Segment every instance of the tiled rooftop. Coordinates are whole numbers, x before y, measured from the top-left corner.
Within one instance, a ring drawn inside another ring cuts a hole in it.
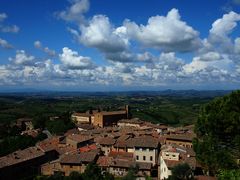
[[[60,159],[60,163],[63,164],[74,164],[89,163],[94,161],[95,160],[98,153],[98,151],[96,150],[92,150],[94,151],[83,152],[79,154],[78,153],[74,154],[67,154],[63,155]]]
[[[92,145],[85,146],[80,148],[79,151],[82,152],[88,152],[89,151],[98,149],[99,148],[95,145],[97,144],[90,144]]]
[[[94,138],[90,136],[87,136],[79,134],[72,134],[68,136],[67,135],[67,139],[69,139],[77,142],[78,143],[85,142],[83,141],[88,141]]]
[[[106,116],[107,115],[115,115],[122,114],[126,114],[126,111],[103,111],[101,112],[98,113]],[[97,112],[96,114],[98,114]]]
[[[98,141],[99,144],[102,145],[111,145],[115,144],[116,141],[117,140],[111,137],[102,137],[104,138],[99,138]]]
[[[28,148],[23,150],[19,150],[7,155],[0,158],[0,168],[2,168],[6,166],[8,166],[19,163],[33,159],[39,157],[44,156],[44,152],[39,149],[36,147],[30,147]]]
[[[108,155],[108,156],[113,158],[116,159],[127,159],[132,160],[134,156],[133,153],[127,152],[119,152],[111,151]]]
[[[171,134],[172,135],[167,135],[166,138],[168,140],[176,140],[179,141],[177,140],[182,141],[192,141],[192,139],[196,136],[193,134],[185,134],[181,135]]]

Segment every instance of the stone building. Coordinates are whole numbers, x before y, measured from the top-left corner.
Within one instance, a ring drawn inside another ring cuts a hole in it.
[[[114,111],[108,112],[109,111],[96,112],[98,113],[94,114],[94,118],[93,125],[96,126],[100,127],[111,126],[116,126],[118,121],[122,119],[126,119],[128,115],[127,114],[127,110],[122,110],[124,111]]]
[[[165,136],[166,140],[166,144],[169,145],[173,144],[185,147],[192,148],[193,144],[192,146],[192,139],[194,138],[194,134],[190,134],[178,135],[173,134],[171,135]]]
[[[92,151],[78,153],[70,154],[65,154],[63,155],[57,160],[43,164],[41,167],[41,174],[44,175],[52,175],[57,172],[61,172],[64,176],[69,176],[71,172],[76,171],[80,173],[82,173],[84,172],[87,165],[92,162],[96,162],[98,158],[99,152],[99,150],[90,150]]]
[[[82,135],[78,134],[73,134],[66,137],[66,144],[69,145],[75,149],[77,149],[84,146],[89,145],[93,143],[93,137],[89,136]]]

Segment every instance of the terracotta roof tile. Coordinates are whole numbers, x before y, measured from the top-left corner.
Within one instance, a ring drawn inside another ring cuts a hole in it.
[[[0,158],[0,168],[2,168],[6,166],[9,166],[14,164],[18,164],[18,163],[26,161],[43,156],[44,156],[45,153],[43,151],[36,147],[30,147],[23,150],[19,150],[7,155]]]
[[[79,143],[82,142],[86,141],[93,140],[93,137],[89,136],[85,136],[80,134],[74,134],[67,136],[67,139],[70,139]]]
[[[100,156],[97,161],[97,164],[101,167],[108,167],[111,163],[113,159],[112,157],[104,156]]]
[[[113,158],[116,159],[133,159],[134,155],[133,157],[133,153],[127,152],[121,152],[111,151],[108,155],[108,156]]]
[[[80,148],[79,151],[82,152],[88,152],[89,151],[98,149],[99,148],[95,145],[97,144],[90,144],[92,145],[85,146]]]
[[[98,151],[91,151],[87,152],[83,152],[79,154],[67,154],[63,155],[60,159],[60,163],[63,164],[75,164],[88,163],[93,162],[96,158],[98,154]]]
[[[100,138],[96,141],[101,145],[111,145],[115,144],[116,140],[116,139],[109,137],[102,137],[104,138]]]
[[[157,148],[159,146],[159,142],[157,138],[154,138],[150,136],[148,137],[141,137],[133,138],[128,141],[128,145],[129,144],[135,147],[139,147],[152,148]]]

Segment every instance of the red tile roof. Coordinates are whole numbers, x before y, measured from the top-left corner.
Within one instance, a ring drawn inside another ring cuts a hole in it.
[[[111,163],[113,159],[112,157],[104,156],[100,156],[97,161],[97,164],[101,167],[108,167]]]
[[[59,140],[60,136],[52,136],[54,137],[48,138],[46,139],[37,143],[36,146],[43,150],[45,152],[53,150],[57,148],[59,143]]]
[[[80,148],[79,151],[82,152],[88,152],[89,151],[98,149],[99,148],[95,145],[97,144],[93,144],[91,145],[85,146]]]
[[[115,144],[116,141],[117,140],[111,137],[102,137],[104,138],[100,138],[97,140],[100,145],[111,145]]]
[[[60,159],[60,163],[63,164],[75,164],[88,163],[93,162],[96,158],[98,154],[98,151],[92,150],[94,151],[84,152],[83,152],[79,154],[78,153],[76,154],[67,154],[63,155]]]
[[[89,136],[87,136],[79,134],[72,134],[68,136],[67,135],[67,139],[70,139],[79,143],[81,142],[88,141],[93,139],[93,137]]]
[[[104,115],[102,116],[112,115],[125,114],[126,114],[126,111],[104,111],[96,113],[97,115],[98,113]]]
[[[133,157],[133,153],[127,152],[121,152],[111,151],[108,155],[108,156],[113,158],[116,159],[133,159],[134,155]]]

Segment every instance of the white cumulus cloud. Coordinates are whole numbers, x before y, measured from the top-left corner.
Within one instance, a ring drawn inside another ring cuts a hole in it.
[[[228,52],[228,53],[232,52],[233,48],[233,45],[230,37],[229,36],[237,25],[237,22],[240,21],[240,14],[239,14],[232,11],[227,14],[224,14],[222,18],[217,19],[212,25],[212,27],[209,32],[209,35],[208,42],[223,52]]]
[[[115,29],[111,23],[110,22],[108,17],[101,15],[96,15],[90,20],[88,25],[84,25],[80,27],[81,33],[79,37],[80,42],[85,45],[87,46],[96,48],[104,52],[117,52],[122,51],[126,49],[128,45],[128,39],[125,38],[119,30]]]
[[[25,54],[27,53],[23,50],[17,50],[16,52],[16,56],[13,58],[9,58],[9,61],[17,65],[31,66],[35,64],[34,63],[35,57],[31,55]]]
[[[132,38],[137,40],[147,46],[161,49],[165,51],[191,51],[199,47],[200,45],[199,33],[186,23],[187,22],[182,21],[179,13],[177,9],[173,9],[168,12],[167,16],[161,16],[157,15],[149,18],[147,25],[138,25],[134,22],[127,20],[124,24],[127,30],[128,35]]]
[[[90,57],[86,57],[78,55],[78,52],[72,50],[67,47],[65,47],[62,49],[63,53],[59,55],[59,57],[62,63],[71,69],[90,69],[94,68],[94,66],[93,62],[92,62]]]

